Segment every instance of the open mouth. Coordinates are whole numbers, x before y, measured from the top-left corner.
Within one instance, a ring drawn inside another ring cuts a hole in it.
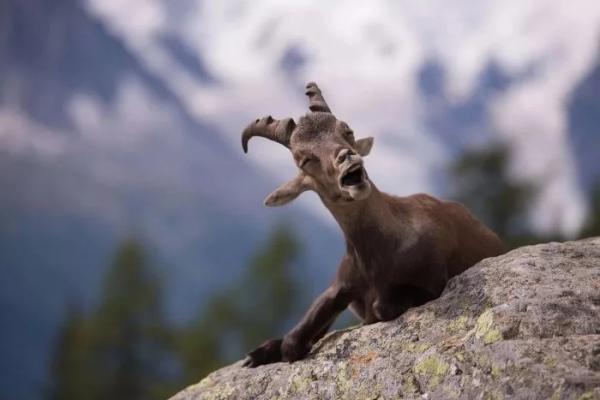
[[[349,187],[361,184],[364,177],[363,168],[360,164],[350,168],[346,171],[343,174],[340,181],[343,187]]]

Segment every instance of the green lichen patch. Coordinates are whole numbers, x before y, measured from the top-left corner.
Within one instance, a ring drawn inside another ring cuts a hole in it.
[[[504,396],[503,393],[498,390],[487,393],[485,393],[483,398],[486,400],[504,400]]]
[[[499,366],[493,365],[492,364],[491,371],[491,376],[495,379],[499,379],[501,376],[502,371]]]
[[[342,396],[342,398],[347,398],[349,392],[352,385],[352,380],[348,370],[346,362],[340,362],[338,365],[338,372],[335,377],[336,385],[338,390]]]
[[[596,392],[593,392],[589,391],[591,392],[586,392],[581,395],[581,396],[576,399],[578,400],[595,400],[600,399],[600,393]]]
[[[502,333],[497,329],[494,326],[493,312],[490,309],[481,314],[476,323],[475,330],[475,338],[482,339],[485,344],[489,344],[497,342],[503,339]]]
[[[415,365],[414,370],[418,375],[427,376],[441,376],[446,374],[450,368],[448,364],[434,355],[430,355],[419,362]]]
[[[406,350],[411,353],[413,353],[422,354],[432,346],[432,344],[424,342],[419,342],[421,343],[410,343],[406,346]]]
[[[447,332],[452,334],[455,333],[467,330],[469,318],[466,316],[461,316],[449,322],[447,326]]]
[[[291,379],[291,386],[290,384],[292,391],[298,393],[304,391],[310,384],[310,379],[297,375],[293,375]]]

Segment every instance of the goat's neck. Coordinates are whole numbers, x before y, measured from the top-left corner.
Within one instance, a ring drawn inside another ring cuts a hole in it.
[[[367,232],[373,232],[374,228],[388,226],[391,218],[393,218],[390,207],[383,194],[372,184],[370,195],[366,199],[354,202],[344,203],[331,203],[324,200],[324,203],[338,223],[344,233],[346,240],[352,244],[359,242],[364,238]]]

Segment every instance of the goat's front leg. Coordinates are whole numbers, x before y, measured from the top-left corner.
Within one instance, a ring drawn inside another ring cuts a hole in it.
[[[268,340],[262,344],[254,350],[247,354],[247,356],[243,363],[243,367],[251,367],[251,368],[266,364],[278,362],[282,360],[281,349],[282,339],[271,339],[273,340]]]
[[[324,332],[331,324],[334,320],[350,303],[352,299],[352,294],[350,290],[337,284],[335,284],[330,287],[317,298],[312,305],[301,321],[284,337],[281,349],[282,351],[282,360],[291,362],[303,358],[310,350],[317,336]]]
[[[291,362],[302,358],[309,352],[315,337],[325,330],[339,314],[348,306],[352,299],[351,291],[337,284],[333,284],[315,300],[300,322],[281,340],[271,340],[264,343],[257,349],[249,353],[244,365],[251,367],[274,362],[283,361]]]

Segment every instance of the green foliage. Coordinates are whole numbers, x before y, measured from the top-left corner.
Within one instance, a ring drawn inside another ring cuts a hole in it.
[[[62,400],[77,399],[162,399],[184,385],[196,382],[209,372],[231,361],[269,338],[281,335],[286,323],[295,312],[300,293],[293,279],[291,267],[299,257],[300,249],[298,242],[288,229],[280,227],[274,230],[264,245],[257,251],[240,280],[208,301],[199,317],[190,327],[176,331],[168,326],[162,318],[160,281],[150,268],[140,245],[133,241],[126,241],[120,245],[104,282],[98,307],[88,317],[76,312],[70,313],[62,328],[51,367],[54,384],[50,399]]]
[[[509,177],[506,171],[509,153],[506,147],[499,146],[484,150],[466,152],[455,164],[452,170],[455,180],[456,200],[463,202],[489,226],[504,238],[512,235],[523,225],[519,222],[525,218],[528,204],[533,192],[532,186],[527,184],[513,182]]]
[[[299,244],[290,231],[283,226],[274,230],[265,244],[251,260],[245,273],[238,283],[217,295],[206,304],[202,313],[192,328],[182,335],[181,344],[181,353],[186,372],[186,383],[195,382],[211,371],[235,359],[267,339],[281,335],[283,327],[295,310],[299,295],[292,277],[292,266],[299,256]]]
[[[99,392],[99,398],[122,399],[147,399],[160,397],[163,374],[159,369],[161,362],[168,357],[168,334],[164,329],[165,323],[163,319],[160,301],[160,285],[157,278],[148,267],[141,248],[136,242],[128,241],[121,246],[105,281],[101,304],[93,320],[94,326],[94,353],[99,366],[98,377],[103,383],[102,388]]]
[[[519,182],[512,178],[507,172],[510,153],[508,148],[502,145],[494,145],[485,149],[468,151],[458,158],[451,169],[451,176],[454,198],[465,205],[479,218],[499,235],[510,248],[515,248],[523,245],[562,239],[559,234],[541,236],[533,233],[528,224],[527,214],[529,206],[532,202],[538,189],[535,185],[527,182]]]
[[[167,397],[169,388],[169,372],[160,369],[169,359],[169,335],[162,317],[159,281],[147,265],[141,246],[133,241],[126,241],[120,246],[105,281],[98,309],[89,318],[73,313],[67,321],[61,333],[53,366],[55,385],[51,399],[155,399]]]
[[[90,393],[95,384],[90,363],[89,350],[91,346],[91,333],[89,324],[79,311],[71,310],[66,319],[56,345],[55,352],[51,367],[54,378],[55,384],[52,392],[50,398],[54,400],[73,399],[82,399],[87,397]]]
[[[586,221],[579,236],[583,238],[595,236],[600,236],[600,181],[598,181],[594,187],[590,196],[589,213],[588,219]]]
[[[510,154],[507,147],[500,145],[495,145],[486,149],[465,152],[454,164],[451,169],[451,176],[454,198],[463,203],[469,208],[501,237],[510,248],[514,248],[529,244],[553,241],[565,241],[565,237],[558,233],[543,235],[535,234],[527,224],[527,211],[538,189],[535,185],[525,182],[517,182],[506,173]],[[600,180],[590,193],[588,218],[577,237],[582,238],[600,235]]]
[[[236,301],[240,314],[236,328],[242,333],[243,346],[247,349],[258,344],[275,334],[280,334],[283,323],[292,315],[299,296],[297,286],[292,275],[292,266],[299,254],[299,244],[290,231],[283,227],[279,227],[271,235],[264,247],[252,259],[245,275],[240,283],[227,298],[233,298],[237,297]]]

